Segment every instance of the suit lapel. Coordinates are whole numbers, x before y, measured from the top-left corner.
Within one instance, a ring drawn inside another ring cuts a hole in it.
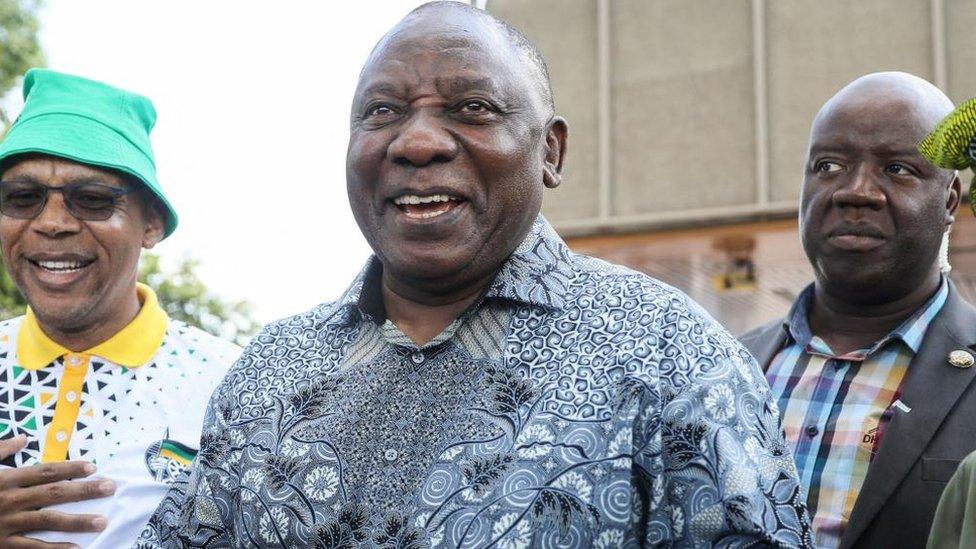
[[[974,345],[974,337],[964,338],[960,334],[971,332],[976,324],[976,311],[964,301],[950,284],[950,292],[943,309],[929,326],[918,355],[913,359],[904,380],[901,400],[912,410],[907,413],[896,410],[887,428],[877,456],[869,469],[840,545],[841,549],[851,547],[868,527],[873,519],[919,458],[931,439],[959,398],[976,376],[976,368],[959,369],[950,365],[946,359],[951,351]]]

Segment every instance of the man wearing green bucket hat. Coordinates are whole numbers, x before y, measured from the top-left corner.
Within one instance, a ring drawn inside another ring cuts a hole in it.
[[[0,323],[0,501],[0,547],[36,546],[40,540],[93,547],[130,546],[171,482],[195,456],[206,401],[239,349],[235,346],[168,317],[151,289],[136,282],[140,249],[152,247],[175,230],[178,217],[158,184],[149,133],[155,122],[155,111],[148,98],[101,83],[48,70],[32,69],[24,79],[25,108],[0,144],[0,246],[7,269],[29,304],[26,315]]]

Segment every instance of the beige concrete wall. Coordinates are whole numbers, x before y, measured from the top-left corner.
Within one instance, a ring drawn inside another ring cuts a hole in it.
[[[818,0],[814,2],[803,0],[774,0],[766,3],[767,60],[769,111],[770,188],[772,200],[795,200],[798,196],[810,125],[821,104],[847,83],[862,74],[883,70],[903,70],[928,79],[933,75],[929,0]]]
[[[685,0],[616,0],[612,6],[612,177],[612,213],[626,215],[755,202],[755,139],[750,6],[748,0],[713,0],[689,2]]]
[[[566,186],[547,195],[544,211],[565,232],[575,234],[666,225],[695,226],[705,219],[789,212],[798,196],[810,123],[819,106],[842,86],[862,74],[884,70],[904,70],[934,81],[941,78],[950,96],[957,101],[976,96],[976,0],[487,0],[487,10],[512,23],[538,44],[549,61],[558,110],[570,120],[571,134]],[[606,211],[600,212],[600,115],[604,98],[609,130],[609,200]],[[609,74],[609,94],[600,97],[600,74]],[[606,26],[599,27],[601,4],[609,13]],[[610,63],[600,65],[600,47]]]
[[[976,0],[945,0],[945,32],[947,76],[946,90],[952,100],[958,103],[976,96]],[[974,175],[967,169],[963,175],[964,187]]]
[[[976,96],[976,2],[972,0],[945,0],[945,5],[947,17],[945,23],[946,28],[947,70],[947,92],[954,101],[959,102]]]

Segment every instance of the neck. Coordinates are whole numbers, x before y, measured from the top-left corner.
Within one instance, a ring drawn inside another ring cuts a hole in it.
[[[418,345],[422,346],[439,334],[476,301],[493,277],[494,273],[464,287],[451,292],[439,293],[407,284],[390,275],[384,270],[382,281],[382,295],[387,318],[395,324],[407,336]]]
[[[105,321],[82,327],[65,329],[60,327],[48,325],[39,317],[38,323],[46,335],[55,342],[73,352],[84,352],[108,340],[120,331],[137,316],[141,308],[137,294],[133,290],[131,297],[115,308],[112,315]]]
[[[831,294],[818,281],[815,286],[813,304],[809,316],[810,331],[825,341],[835,354],[842,354],[869,347],[895,329],[927,302],[938,289],[941,282],[941,273],[936,270],[914,289],[907,294],[892,300],[876,303],[854,303]]]

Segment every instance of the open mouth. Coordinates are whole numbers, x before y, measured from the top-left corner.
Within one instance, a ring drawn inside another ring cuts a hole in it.
[[[43,260],[27,259],[31,264],[44,270],[50,272],[67,274],[77,272],[92,264],[95,260],[91,259],[78,260],[74,259],[70,260]]]
[[[463,198],[447,194],[431,194],[427,195],[411,194],[404,194],[393,199],[393,204],[409,218],[414,219],[431,219],[446,214],[464,202]]]

